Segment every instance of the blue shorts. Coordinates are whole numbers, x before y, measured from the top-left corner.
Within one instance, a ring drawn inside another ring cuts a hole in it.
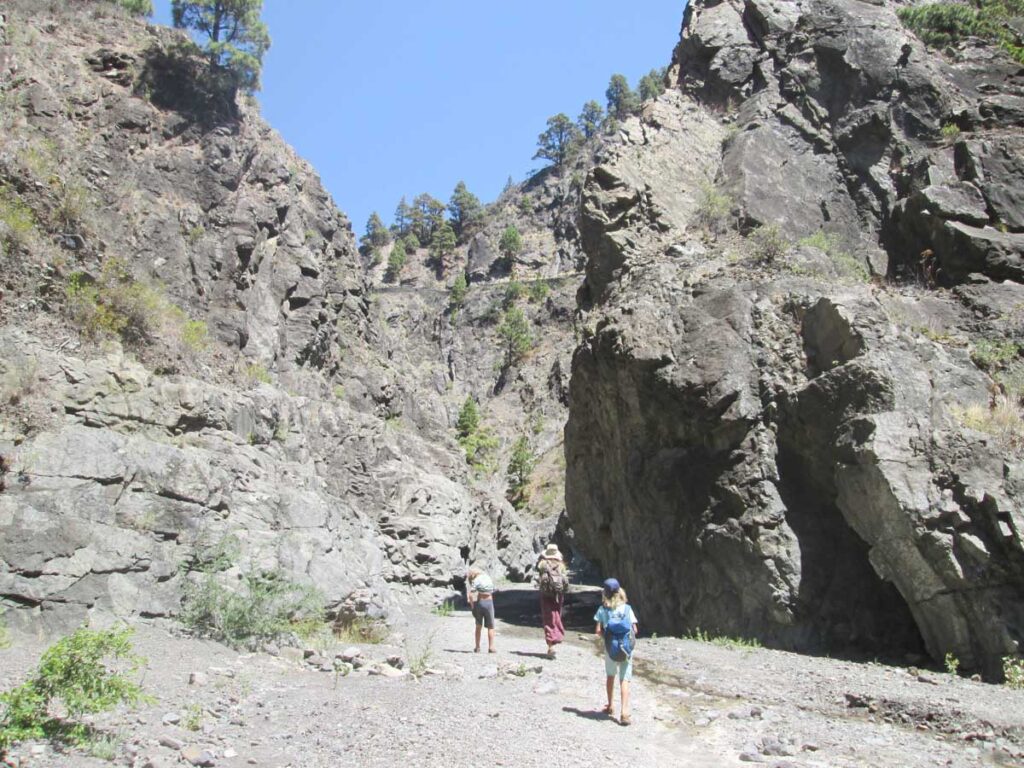
[[[613,677],[618,676],[621,682],[631,680],[632,674],[632,656],[630,655],[626,661],[619,662],[615,661],[606,653],[605,658],[606,677]]]

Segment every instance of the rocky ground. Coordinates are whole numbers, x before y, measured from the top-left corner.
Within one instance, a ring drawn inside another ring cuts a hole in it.
[[[299,649],[281,649],[277,655],[237,653],[211,642],[184,637],[168,625],[140,624],[135,645],[149,659],[142,683],[156,701],[133,712],[119,712],[96,722],[119,740],[112,763],[128,766],[212,765],[217,766],[446,766],[481,765],[532,766],[630,763],[641,766],[727,766],[754,763],[786,767],[1024,765],[1024,693],[939,673],[674,638],[642,638],[637,655],[633,724],[626,728],[598,712],[603,703],[603,676],[599,650],[588,633],[595,592],[575,592],[570,601],[568,641],[554,662],[545,659],[532,590],[511,589],[501,592],[497,654],[472,653],[472,622],[464,609],[445,617],[411,607],[386,644],[311,648],[307,661]],[[40,744],[24,744],[10,756],[17,767],[104,766],[108,761]],[[0,655],[0,684],[8,688],[34,664],[44,644],[23,638]],[[334,656],[355,657],[357,667],[347,674],[319,670],[312,663],[334,665]]]

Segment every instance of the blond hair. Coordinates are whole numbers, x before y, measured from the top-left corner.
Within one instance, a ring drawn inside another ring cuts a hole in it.
[[[628,601],[624,589],[620,588],[615,594],[610,597],[603,593],[602,594],[602,604],[605,608],[614,609],[626,604]]]

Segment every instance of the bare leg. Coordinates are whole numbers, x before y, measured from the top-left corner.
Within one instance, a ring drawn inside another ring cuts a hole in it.
[[[488,647],[491,652],[495,651],[495,629],[489,628],[487,631]]]
[[[606,676],[606,683],[607,703],[609,715],[613,710],[613,700],[615,676]]]
[[[623,680],[620,682],[621,700],[621,716],[628,718],[630,714],[630,680]]]
[[[480,650],[481,636],[481,630],[482,628],[480,624],[475,624],[475,650],[478,651]]]

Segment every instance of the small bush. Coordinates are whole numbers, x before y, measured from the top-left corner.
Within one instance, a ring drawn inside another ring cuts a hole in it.
[[[468,285],[465,273],[461,272],[455,278],[450,294],[450,303],[452,307],[457,308],[462,306],[468,292]]]
[[[28,248],[32,242],[36,226],[34,217],[30,208],[22,202],[20,198],[7,188],[0,185],[0,242],[8,250],[22,251]]]
[[[819,230],[819,231],[798,241],[798,245],[813,247],[826,253],[834,263],[841,277],[858,282],[863,282],[868,280],[870,276],[867,269],[861,261],[841,247],[839,239],[836,235]]]
[[[526,290],[522,283],[516,280],[512,280],[507,284],[503,298],[503,305],[506,309],[512,306],[526,294]]]
[[[0,613],[0,650],[6,649],[11,647],[12,643],[3,613]]]
[[[992,405],[976,404],[970,405],[965,408],[955,408],[952,413],[965,427],[991,435],[1007,446],[1019,448],[1024,447],[1024,414],[1019,403],[1002,394],[993,399]]]
[[[436,633],[432,631],[423,641],[419,648],[415,650],[408,646],[406,648],[406,654],[408,661],[408,666],[410,674],[417,678],[422,676],[427,670],[434,657],[435,653],[434,645]]]
[[[726,636],[714,636],[698,627],[685,638],[701,642],[710,643],[722,647],[733,649],[739,648],[752,649],[760,648],[762,644],[755,638],[733,638]]]
[[[772,264],[778,259],[785,255],[789,248],[789,242],[784,238],[776,224],[759,226],[750,236],[753,246],[755,259],[765,264]]]
[[[952,653],[950,652],[945,655],[944,661],[946,672],[951,675],[956,675],[960,665],[959,659]]]
[[[265,366],[258,362],[247,365],[246,374],[251,381],[267,384],[272,384],[272,378]]]
[[[97,735],[89,737],[84,745],[85,749],[90,756],[101,760],[114,761],[117,756],[117,751],[122,741],[117,737],[110,735]]]
[[[529,500],[529,481],[536,461],[526,436],[520,436],[515,442],[507,469],[506,474],[508,482],[506,497],[516,509],[522,509]]]
[[[12,358],[5,361],[6,369],[0,379],[0,400],[15,406],[31,394],[38,382],[38,361],[33,357]]]
[[[434,606],[431,612],[436,616],[444,618],[452,616],[454,612],[454,602],[449,599],[441,602]]]
[[[980,368],[988,371],[992,371],[1002,368],[1013,361],[1020,355],[1021,347],[1014,341],[1007,339],[982,339],[972,344],[970,353],[972,361]]]
[[[132,629],[124,627],[106,630],[80,629],[51,646],[43,655],[37,668],[26,682],[0,695],[3,711],[0,715],[0,753],[18,741],[41,739],[57,739],[85,745],[91,733],[90,728],[80,721],[81,716],[105,711],[122,704],[134,705],[144,698],[141,688],[127,676],[136,671],[142,660],[133,654],[130,639]],[[58,702],[65,716],[58,717],[52,714]],[[110,662],[118,662],[123,671],[117,671],[110,666]]]
[[[186,236],[189,244],[193,246],[197,244],[205,235],[205,228],[199,224],[189,229]]]
[[[181,331],[181,340],[187,349],[198,352],[207,349],[210,343],[209,338],[208,325],[202,321],[198,321],[186,320]]]
[[[938,2],[902,8],[897,11],[897,15],[905,26],[911,30],[926,44],[936,47],[945,47],[968,37],[978,37],[1001,47],[1019,63],[1024,64],[1024,47],[1019,29],[1024,8],[1019,0],[975,0],[970,4],[955,2]]]
[[[701,191],[698,197],[696,213],[699,224],[709,233],[715,235],[723,233],[727,227],[734,203],[732,197],[720,191],[710,183],[706,183],[701,186]]]
[[[471,434],[464,437],[459,440],[465,452],[467,461],[475,470],[491,474],[497,469],[495,459],[499,441],[488,428],[481,427]]]
[[[388,640],[389,632],[387,625],[382,622],[363,616],[355,616],[336,622],[333,629],[334,637],[343,643],[380,644]]]
[[[530,286],[528,290],[529,296],[529,300],[534,303],[541,303],[546,299],[550,292],[550,287],[546,282],[540,281],[535,281]]]
[[[1024,690],[1024,658],[1009,656],[1003,658],[1003,671],[1006,685],[1013,689]]]
[[[290,581],[280,570],[243,573],[238,591],[230,590],[221,584],[213,571],[203,571],[201,578],[186,588],[180,619],[185,626],[197,633],[237,647],[279,639],[293,632],[296,623],[314,619],[322,621],[322,597],[316,589]]]
[[[55,214],[64,232],[76,232],[80,230],[86,212],[91,204],[89,194],[85,188],[77,184],[69,182],[61,182]]]
[[[961,132],[960,127],[954,123],[950,122],[944,125],[941,129],[941,134],[944,139],[950,142],[954,142],[959,136]]]

